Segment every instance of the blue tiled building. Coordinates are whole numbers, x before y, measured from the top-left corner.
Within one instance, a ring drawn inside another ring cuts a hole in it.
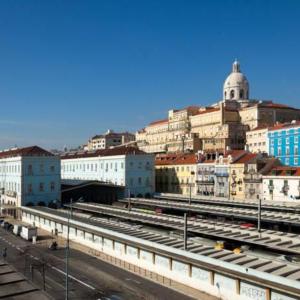
[[[285,165],[292,166],[300,166],[300,158],[299,154],[300,142],[300,121],[294,121],[290,123],[278,124],[273,127],[269,129],[268,136],[268,140],[269,154],[278,158],[279,158],[281,162]]]

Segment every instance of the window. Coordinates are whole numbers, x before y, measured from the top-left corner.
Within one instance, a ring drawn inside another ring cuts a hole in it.
[[[29,194],[32,194],[33,190],[32,189],[32,184],[28,184],[28,186],[27,190]]]
[[[281,145],[282,144],[282,140],[280,138],[278,141],[278,145]]]
[[[278,148],[278,155],[279,157],[282,153],[281,148]]]
[[[44,183],[40,183],[39,186],[39,191],[42,192],[44,191]]]
[[[138,184],[141,185],[142,183],[142,178],[140,176],[138,179]]]
[[[286,143],[288,146],[289,142],[289,137],[287,137],[286,139]]]
[[[42,164],[40,164],[40,173],[44,173],[44,165]]]
[[[28,166],[28,174],[31,175],[33,174],[33,169],[31,164],[29,165]]]
[[[285,160],[285,164],[288,165],[289,165],[289,158],[286,158]]]
[[[51,172],[54,172],[55,170],[55,166],[51,166],[50,169]]]
[[[51,182],[50,185],[50,189],[52,192],[55,191],[55,182]]]
[[[298,165],[298,158],[294,158],[294,165]]]
[[[298,143],[298,136],[295,136],[294,139],[294,143]]]
[[[235,95],[234,90],[231,90],[230,93],[230,99],[234,99]]]
[[[294,154],[296,155],[300,154],[298,152],[298,146],[295,146],[294,149]]]
[[[290,149],[287,145],[286,150],[286,155],[290,155]]]
[[[239,98],[242,99],[244,98],[244,92],[242,88],[240,91],[240,93]]]

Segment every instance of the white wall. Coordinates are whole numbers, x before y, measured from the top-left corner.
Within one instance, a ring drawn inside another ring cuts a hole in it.
[[[296,197],[298,197],[298,201],[300,201],[299,196],[299,192],[300,176],[273,176],[269,175],[267,176],[263,176],[263,198],[264,200],[285,201],[292,201],[296,200]],[[287,180],[289,188],[286,196],[284,193],[282,193],[282,188],[284,185],[284,180]],[[273,180],[273,187],[274,185],[273,196],[269,191],[269,186],[270,180]]]
[[[143,196],[147,193],[153,194],[154,190],[154,156],[147,154],[143,155],[139,154],[140,155],[123,155],[81,158],[73,159],[65,159],[61,160],[62,175],[62,179],[94,180],[106,182],[117,185],[124,186],[134,195],[142,194]]]
[[[23,157],[19,156],[19,157],[6,158],[0,159],[0,188],[4,188],[5,194],[0,196],[3,203],[12,204],[18,206],[25,205],[29,203],[36,204],[39,202],[44,202],[46,206],[50,202],[56,200],[60,200],[60,192],[61,188],[60,175],[60,158],[55,156],[37,156]],[[32,171],[29,174],[29,165]],[[31,187],[31,193],[29,189],[29,184]],[[43,189],[40,189],[40,185],[42,185]],[[51,187],[54,187],[53,191]]]
[[[276,291],[272,290],[268,299],[268,288],[243,281],[238,278],[234,278],[217,272],[217,271],[204,268],[184,262],[146,250],[129,245],[119,241],[115,241],[113,236],[110,238],[101,236],[101,232],[94,234],[90,233],[88,229],[84,230],[78,230],[72,229],[69,236],[75,241],[84,245],[122,260],[153,272],[165,277],[202,291],[214,296],[220,297],[220,299],[241,300],[298,300],[295,298],[286,296]],[[57,227],[59,234],[65,237],[67,232],[66,225],[61,226],[60,221],[53,222],[48,220],[47,214],[41,219],[31,213],[26,213],[22,211],[22,221],[30,224],[34,224],[50,232]],[[75,228],[76,225],[71,224],[71,228]],[[240,294],[236,293],[240,288]]]

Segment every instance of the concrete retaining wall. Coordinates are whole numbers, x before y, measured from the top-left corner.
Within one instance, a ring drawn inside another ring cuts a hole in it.
[[[79,243],[137,266],[159,274],[170,279],[215,296],[228,300],[299,300],[300,297],[290,296],[286,293],[276,291],[264,286],[244,281],[236,277],[232,277],[218,271],[218,267],[213,270],[198,266],[173,258],[171,254],[167,256],[162,255],[153,250],[151,252],[145,248],[132,245],[136,238],[127,236],[129,243],[120,241],[121,234],[100,228],[96,235],[90,225],[82,223],[77,225],[78,222],[71,220],[69,233],[70,240]],[[55,233],[66,238],[68,230],[66,223],[67,219],[32,209],[26,208],[22,211],[22,221],[39,227],[47,231]],[[103,232],[111,232],[111,238],[107,237]],[[300,283],[295,282],[295,286]],[[56,221],[51,220],[53,217]]]

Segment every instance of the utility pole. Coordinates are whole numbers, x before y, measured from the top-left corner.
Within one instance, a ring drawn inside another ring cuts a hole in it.
[[[261,231],[261,197],[258,196],[258,222],[257,227],[259,234]]]
[[[128,211],[132,210],[131,209],[131,198],[130,189],[128,189]]]
[[[69,242],[70,224],[70,219],[72,216],[72,207],[73,201],[71,197],[70,202],[70,211],[68,215],[67,232],[67,242],[65,255],[66,259],[66,277],[65,298],[67,300],[69,299],[69,248],[70,240]]]
[[[184,250],[187,250],[187,213],[184,213]]]

